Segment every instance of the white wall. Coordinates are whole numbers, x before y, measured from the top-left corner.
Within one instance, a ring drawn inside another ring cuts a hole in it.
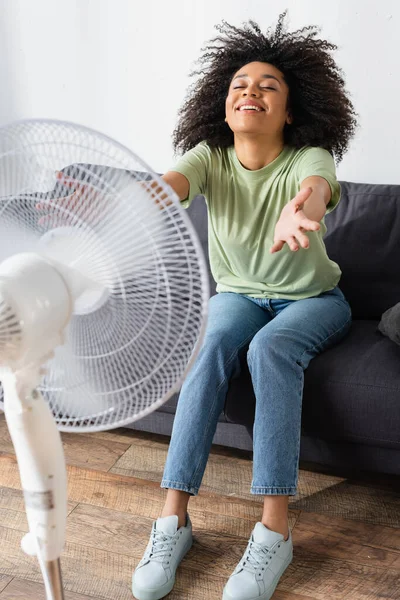
[[[100,130],[127,145],[158,171],[165,171],[173,162],[171,135],[189,80],[188,75],[203,43],[216,33],[212,26],[224,19],[235,25],[252,17],[264,28],[275,22],[279,13],[288,6],[291,29],[313,23],[322,26],[322,35],[338,44],[337,60],[343,69],[360,118],[360,127],[356,138],[338,170],[339,178],[357,181],[400,183],[400,122],[399,118],[400,66],[398,40],[400,25],[400,2],[393,0],[332,0],[328,2],[320,0],[206,0],[200,1],[180,0],[0,0],[0,125],[19,118],[41,117],[71,120]]]

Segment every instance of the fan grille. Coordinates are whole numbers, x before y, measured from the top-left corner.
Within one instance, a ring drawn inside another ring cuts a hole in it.
[[[60,429],[108,429],[129,423],[153,411],[178,389],[196,353],[203,332],[208,294],[208,278],[201,249],[192,225],[170,188],[132,153],[115,142],[95,132],[72,124],[49,121],[27,121],[0,129],[0,179],[3,172],[7,186],[7,196],[0,200],[0,260],[21,251],[36,251],[73,267],[107,288],[108,300],[91,314],[73,316],[67,329],[65,345],[56,349],[55,356],[47,365],[47,373],[41,388],[52,409]],[[74,179],[74,190],[56,182],[56,170]],[[10,166],[10,156],[15,158],[15,171]],[[38,202],[47,210],[42,213],[36,207]],[[38,222],[43,214],[48,220]],[[73,191],[76,196],[65,199]]]

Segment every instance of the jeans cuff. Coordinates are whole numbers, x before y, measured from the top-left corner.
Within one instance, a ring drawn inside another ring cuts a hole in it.
[[[287,487],[265,486],[252,486],[250,490],[251,494],[258,495],[289,495],[294,496],[297,492],[296,487],[291,486]]]
[[[199,489],[197,488],[191,487],[184,483],[180,482],[172,481],[163,479],[161,482],[160,487],[163,488],[172,489],[186,492],[194,496],[198,494]]]

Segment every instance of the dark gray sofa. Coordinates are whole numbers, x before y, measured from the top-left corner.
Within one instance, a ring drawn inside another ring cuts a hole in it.
[[[329,256],[340,264],[343,273],[340,286],[351,305],[354,319],[351,332],[341,343],[314,359],[305,373],[300,460],[318,463],[345,470],[361,470],[400,474],[400,347],[379,332],[377,328],[383,312],[400,301],[400,186],[365,184],[342,182],[342,199],[338,207],[325,218],[328,230],[325,240]],[[231,381],[224,411],[220,418],[214,439],[214,443],[248,450],[252,449],[252,429],[255,401],[248,369],[244,362],[241,376]],[[177,401],[175,395],[154,413],[131,425],[134,429],[170,435]],[[192,203],[189,213],[207,255],[207,218],[204,200],[200,196]],[[210,275],[211,289],[214,294],[215,286]]]

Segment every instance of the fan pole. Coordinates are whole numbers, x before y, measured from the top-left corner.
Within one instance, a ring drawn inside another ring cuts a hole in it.
[[[46,591],[46,596],[47,600],[65,600],[62,581],[61,564],[59,559],[51,561],[42,561],[39,554],[38,556]]]
[[[67,478],[64,454],[60,435],[49,406],[35,386],[35,376],[28,370],[15,373],[8,371],[3,374],[4,401],[4,409],[8,427],[17,457],[29,528],[29,533],[22,539],[22,548],[28,555],[37,556],[44,580],[47,600],[64,600],[60,563],[60,559],[65,543],[67,508]]]

